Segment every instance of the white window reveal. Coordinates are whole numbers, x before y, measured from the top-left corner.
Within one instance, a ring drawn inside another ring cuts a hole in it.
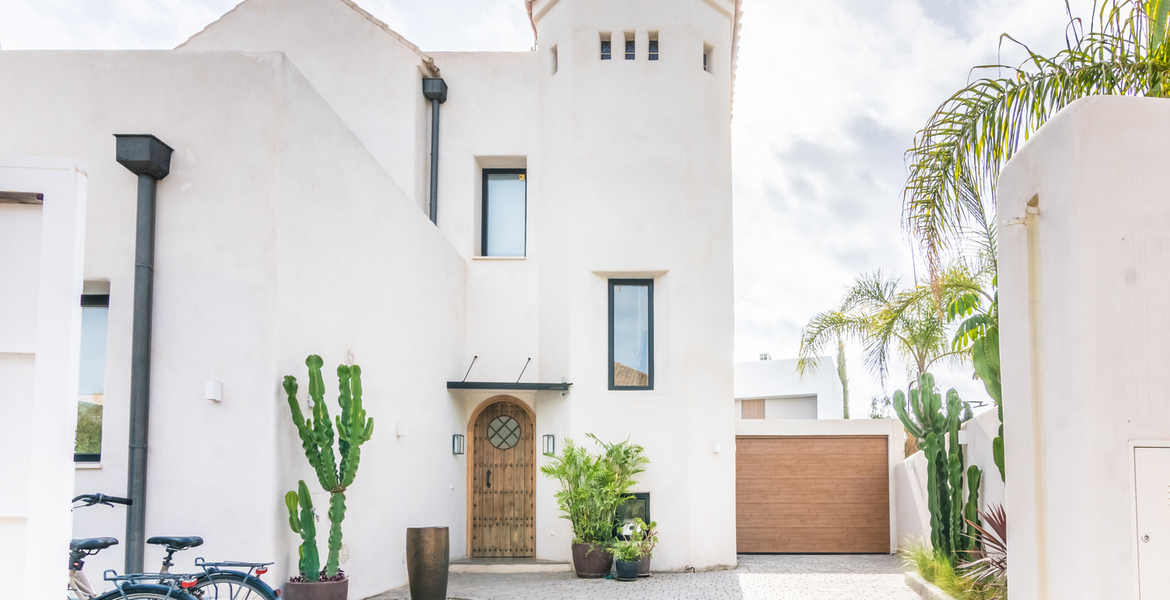
[[[712,72],[712,59],[713,47],[708,44],[704,44],[703,55],[702,59],[703,61],[703,69],[708,72]]]
[[[104,382],[108,328],[109,295],[86,294],[81,297],[82,315],[79,370],[79,389],[75,452],[75,462],[100,462],[104,403]]]
[[[556,74],[558,70],[558,49],[556,45],[551,48],[551,60],[552,74]]]
[[[483,201],[482,210],[483,220],[481,234],[481,252],[483,256],[506,257],[524,257],[526,249],[526,169],[483,169]]]

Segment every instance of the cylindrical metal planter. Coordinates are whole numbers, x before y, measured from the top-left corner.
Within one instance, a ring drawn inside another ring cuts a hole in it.
[[[449,548],[449,532],[447,527],[407,528],[406,552],[410,592],[412,600],[445,600],[447,591],[450,553]]]

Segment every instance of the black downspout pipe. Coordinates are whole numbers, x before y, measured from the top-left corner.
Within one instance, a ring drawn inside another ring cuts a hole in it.
[[[145,535],[145,504],[151,352],[156,191],[157,181],[168,175],[172,149],[152,135],[117,135],[116,160],[138,176],[137,199],[137,219],[135,239],[135,268],[133,314],[128,481],[127,496],[134,502],[128,508],[126,527],[125,573],[142,573],[144,565]]]
[[[432,110],[431,140],[430,191],[429,214],[430,220],[437,225],[437,193],[438,173],[440,106],[447,99],[447,86],[442,78],[423,78],[423,95],[431,102]]]

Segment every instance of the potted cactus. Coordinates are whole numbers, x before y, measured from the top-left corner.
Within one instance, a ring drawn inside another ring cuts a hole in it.
[[[289,511],[289,525],[303,539],[299,551],[299,575],[289,578],[282,597],[286,600],[346,600],[349,581],[339,567],[342,539],[341,524],[346,514],[345,491],[353,482],[360,459],[360,446],[371,438],[373,421],[367,417],[362,405],[361,368],[355,364],[338,366],[340,416],[332,421],[324,400],[324,385],[321,370],[323,362],[320,356],[312,355],[305,360],[309,370],[309,394],[311,401],[312,418],[305,419],[297,397],[298,385],[295,376],[285,376],[283,385],[305,454],[321,485],[330,495],[328,515],[330,526],[326,565],[321,569],[316,540],[313,507],[308,488],[303,480],[298,482],[298,490],[286,493],[285,501]],[[335,455],[334,448],[335,436],[340,462]]]

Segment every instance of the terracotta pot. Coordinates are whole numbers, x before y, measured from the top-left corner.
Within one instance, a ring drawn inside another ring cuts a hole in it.
[[[612,553],[604,547],[592,544],[572,544],[573,561],[576,574],[579,578],[602,578],[610,572],[613,562]]]
[[[622,581],[635,581],[638,577],[638,572],[641,564],[641,560],[633,561],[619,561],[615,562],[616,568],[616,574],[615,579]]]
[[[638,577],[649,577],[650,573],[650,562],[651,558],[649,555],[645,555],[640,558],[640,564],[638,572]]]
[[[323,582],[285,582],[281,600],[347,600],[348,592],[348,577],[339,581]]]
[[[449,533],[447,527],[423,527],[419,528],[408,528],[406,538],[408,577],[411,600],[445,600],[447,596],[450,551],[449,546]]]

